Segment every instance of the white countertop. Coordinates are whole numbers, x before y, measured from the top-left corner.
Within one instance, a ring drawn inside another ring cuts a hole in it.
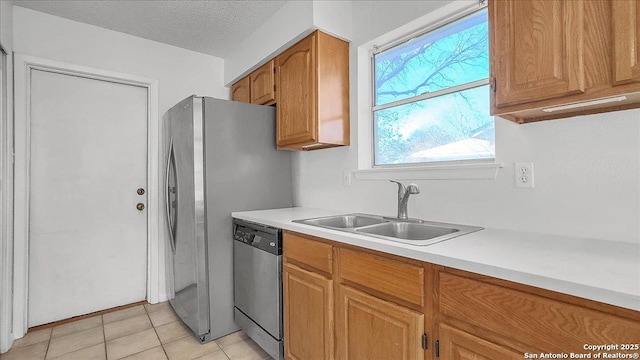
[[[640,311],[640,245],[618,242],[495,229],[486,229],[428,246],[417,246],[292,222],[294,220],[344,214],[336,211],[296,207],[292,208],[239,212],[232,213],[233,217],[357,246],[516,282],[635,310]]]

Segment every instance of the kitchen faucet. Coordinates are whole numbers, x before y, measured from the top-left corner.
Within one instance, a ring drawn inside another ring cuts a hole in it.
[[[408,200],[411,194],[419,194],[420,190],[416,184],[409,184],[407,187],[398,181],[392,180],[389,181],[398,184],[398,204],[397,219],[404,220],[408,220],[407,210],[407,206]]]

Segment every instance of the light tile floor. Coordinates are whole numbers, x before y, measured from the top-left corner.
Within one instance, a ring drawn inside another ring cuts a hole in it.
[[[76,321],[50,328],[28,333],[25,337],[14,342],[13,346],[7,353],[0,355],[1,360],[41,360],[48,359],[67,360],[71,359],[86,360],[100,359],[159,360],[165,359],[172,360],[256,360],[271,359],[267,353],[241,331],[226,336],[206,344],[200,344],[192,334],[177,317],[167,301],[156,305],[147,304]]]

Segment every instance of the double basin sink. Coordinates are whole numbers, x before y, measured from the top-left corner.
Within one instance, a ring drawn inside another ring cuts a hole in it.
[[[406,220],[401,220],[397,219],[365,214],[348,214],[342,215],[296,220],[294,222],[303,224],[375,237],[384,239],[416,245],[430,245],[439,242],[471,233],[484,229],[480,227],[454,224],[434,222],[414,219]]]

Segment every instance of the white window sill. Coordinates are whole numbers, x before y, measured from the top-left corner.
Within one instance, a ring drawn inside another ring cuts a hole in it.
[[[503,164],[499,163],[479,163],[475,164],[465,164],[424,166],[380,168],[353,170],[353,175],[356,180],[458,180],[494,180]]]

